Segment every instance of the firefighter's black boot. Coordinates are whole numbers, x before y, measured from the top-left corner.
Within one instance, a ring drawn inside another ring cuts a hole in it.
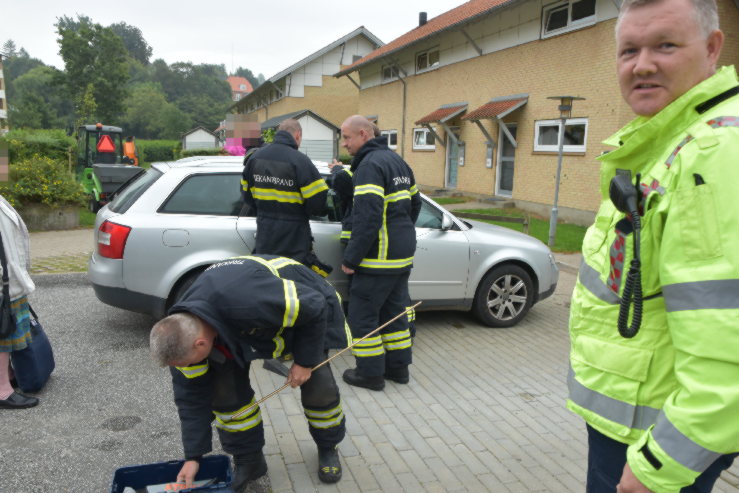
[[[347,369],[343,374],[343,380],[347,383],[351,385],[366,388],[372,390],[379,391],[384,389],[385,383],[383,376],[374,376],[370,377],[361,375],[356,368],[354,369]]]
[[[332,447],[318,447],[318,463],[319,461],[318,476],[323,483],[336,483],[342,478],[342,470],[338,453],[336,446]]]
[[[265,458],[262,451],[254,453],[234,456],[235,472],[234,470],[233,488],[236,493],[244,493],[249,482],[253,481],[265,475],[267,471],[267,466]]]
[[[394,382],[402,384],[407,384],[409,381],[409,372],[408,365],[404,367],[394,368],[386,368],[384,376],[385,379],[394,381]]]

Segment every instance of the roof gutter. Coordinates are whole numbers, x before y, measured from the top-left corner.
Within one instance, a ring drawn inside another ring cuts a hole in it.
[[[473,16],[436,31],[416,40],[410,42],[376,57],[359,64],[351,66],[333,75],[338,78],[358,70],[366,65],[379,61],[402,50],[410,47],[428,39],[428,38],[445,32],[457,30],[482,18],[496,11],[511,7],[519,3],[522,3],[526,0],[510,0]],[[739,2],[739,0],[734,0],[735,2]]]

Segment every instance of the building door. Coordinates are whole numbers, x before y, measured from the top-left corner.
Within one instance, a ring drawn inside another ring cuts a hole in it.
[[[459,157],[459,145],[457,140],[447,135],[447,147],[446,178],[445,188],[456,188],[457,184],[457,180]],[[457,136],[459,131],[457,127],[451,129]]]
[[[515,148],[510,141],[501,128],[499,132],[498,160],[497,165],[495,195],[511,197],[513,189]],[[506,126],[514,138],[516,137],[517,124],[507,124]]]

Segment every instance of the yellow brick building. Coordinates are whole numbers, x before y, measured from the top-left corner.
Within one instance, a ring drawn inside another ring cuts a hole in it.
[[[539,0],[473,0],[430,20],[419,19],[419,27],[379,48],[335,75],[360,78],[359,115],[377,115],[377,124],[413,168],[418,183],[425,187],[514,200],[517,206],[547,216],[555,195],[560,102],[547,97],[567,95],[585,98],[574,102],[571,119],[567,121],[564,155],[558,200],[559,218],[588,225],[598,205],[599,166],[596,157],[607,148],[600,143],[634,116],[620,95],[615,69],[615,22],[618,7],[609,0],[574,0],[549,3]],[[739,5],[733,0],[718,0],[721,25],[727,37],[720,64],[739,64]]]

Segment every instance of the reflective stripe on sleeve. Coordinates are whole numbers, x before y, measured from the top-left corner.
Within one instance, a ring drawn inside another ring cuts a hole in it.
[[[367,185],[362,185],[355,187],[354,192],[355,197],[359,195],[368,194],[375,194],[384,200],[385,195],[384,194],[384,188],[380,186],[371,184],[365,184]]]
[[[299,311],[299,300],[296,287],[294,282],[290,280],[283,280],[285,299],[285,312],[283,320],[283,327],[292,327],[296,322]]]
[[[186,378],[190,379],[202,376],[208,371],[209,367],[207,360],[206,359],[206,363],[201,365],[196,365],[184,367],[176,367]]]
[[[284,257],[279,257],[274,259],[269,260],[268,262],[273,268],[278,270],[286,266],[291,265],[303,265],[298,262],[292,259]]]
[[[340,235],[340,239],[350,239],[351,237],[351,230],[342,230]]]
[[[416,185],[414,184],[409,190],[411,196],[416,194],[418,193],[418,189]]]
[[[679,283],[662,286],[667,312],[707,309],[739,309],[739,279],[728,279],[726,280],[714,280]]]
[[[247,180],[241,179],[240,181],[242,188],[243,191],[247,191],[249,189]]]
[[[568,374],[569,399],[577,405],[611,421],[632,429],[646,430],[655,423],[661,410],[646,406],[636,406],[607,396],[586,387],[576,380],[572,367],[570,367]]]
[[[300,188],[301,193],[304,198],[309,198],[323,191],[329,189],[324,179],[318,179],[310,184]]]
[[[713,462],[719,458],[722,454],[707,449],[696,443],[681,432],[670,422],[664,412],[661,412],[657,418],[657,422],[652,431],[652,436],[659,446],[672,458],[685,467],[695,471],[701,472],[708,468]]]
[[[401,268],[411,266],[413,262],[413,256],[408,258],[400,259],[371,259],[367,258],[362,260],[359,265],[362,267],[371,268],[375,268],[379,269],[384,268]]]
[[[252,187],[252,195],[255,199],[262,200],[268,200],[286,203],[294,203],[303,204],[303,198],[298,192],[286,191],[282,191],[274,189],[260,188]]]

